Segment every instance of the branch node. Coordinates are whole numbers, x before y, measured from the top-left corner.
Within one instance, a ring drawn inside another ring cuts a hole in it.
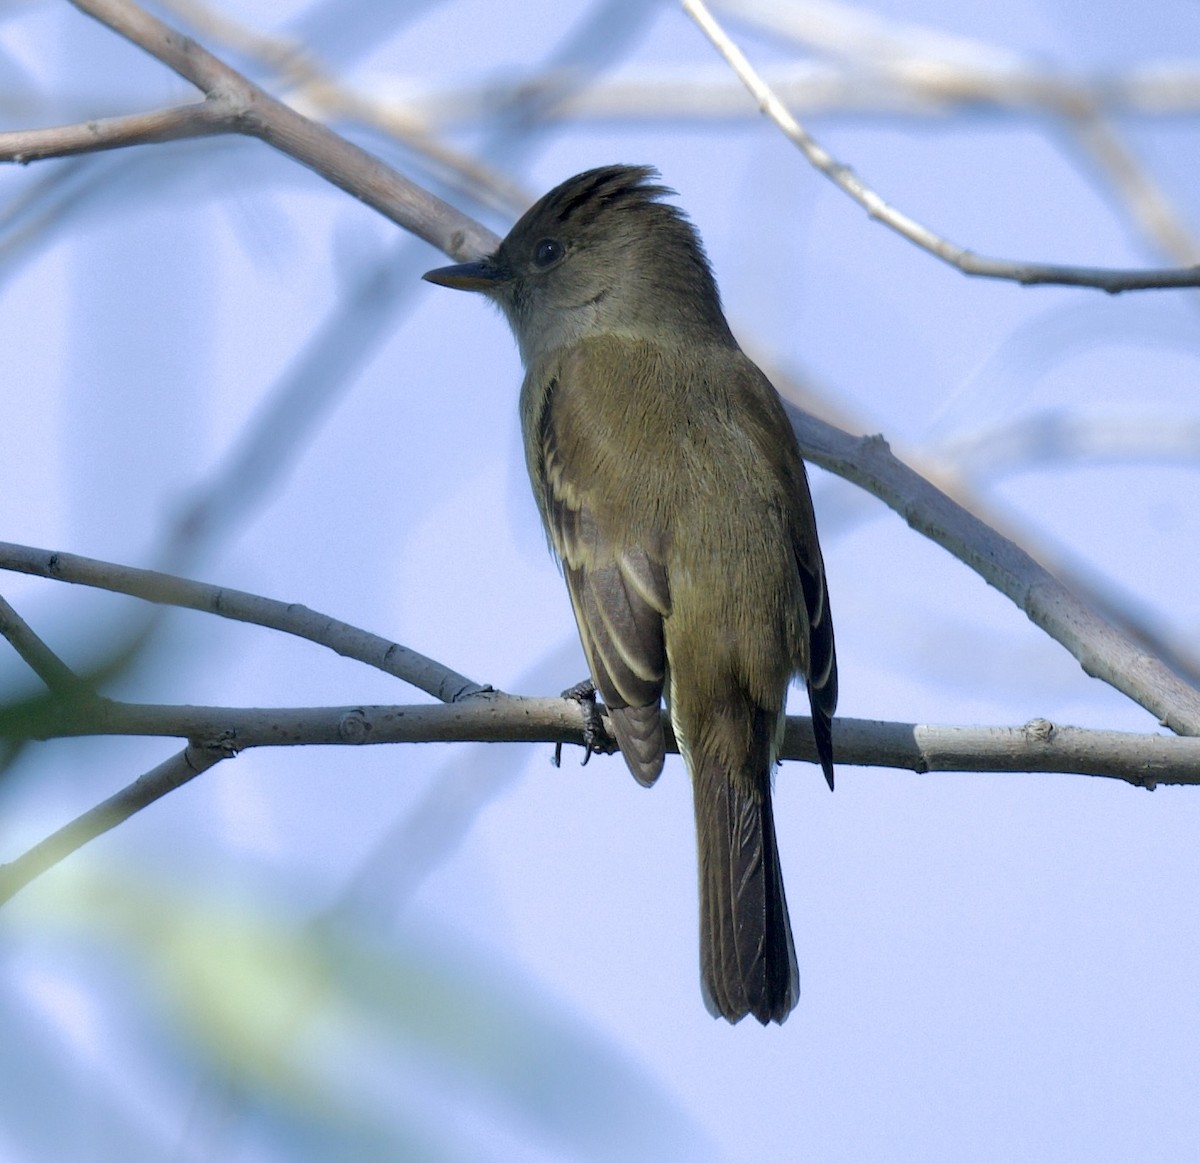
[[[234,758],[238,754],[237,733],[235,729],[228,729],[208,738],[190,740],[184,754],[184,759],[188,767],[196,774],[203,772],[214,764],[214,755],[221,759]]]
[[[453,703],[457,703],[491,695],[497,693],[495,688],[490,684],[477,684],[472,682],[452,694],[446,701]]]
[[[1047,744],[1051,742],[1057,731],[1056,724],[1044,718],[1036,718],[1026,723],[1022,729],[1025,736],[1031,743],[1038,743]]]
[[[367,742],[371,729],[370,724],[363,709],[357,708],[345,713],[341,718],[338,724],[338,736],[349,744],[361,744]]]

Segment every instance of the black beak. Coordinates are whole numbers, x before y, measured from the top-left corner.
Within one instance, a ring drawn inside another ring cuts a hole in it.
[[[491,292],[508,277],[488,259],[480,261],[438,268],[427,272],[422,276],[425,281],[451,288],[470,291]]]

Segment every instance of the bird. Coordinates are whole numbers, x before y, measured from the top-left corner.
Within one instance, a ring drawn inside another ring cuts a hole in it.
[[[423,278],[442,286],[482,293],[503,311],[515,336],[526,373],[519,398],[523,443],[534,498],[551,547],[561,565],[588,667],[627,767],[640,784],[652,786],[664,765],[663,703],[691,780],[697,832],[702,997],[710,1013],[734,1023],[750,1014],[762,1024],[783,1023],[799,999],[799,975],[774,825],[771,785],[784,730],[787,690],[796,676],[806,681],[818,760],[831,790],[834,785],[832,722],[837,700],[836,653],[824,565],[804,462],[779,396],[765,375],[741,350],[726,321],[714,275],[697,230],[649,165],[607,165],[575,175],[551,190],[522,216],[493,253],[477,261],[431,270]]]

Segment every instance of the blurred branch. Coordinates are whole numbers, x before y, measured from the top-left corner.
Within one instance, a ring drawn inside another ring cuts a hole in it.
[[[140,777],[121,791],[81,815],[9,863],[0,865],[0,904],[4,903],[34,879],[94,838],[115,827],[146,806],[194,778],[230,754],[220,746],[189,744],[185,749]]]
[[[1064,105],[1074,110],[1089,109],[1108,116],[1129,115],[1164,117],[1192,114],[1200,110],[1200,64],[1192,62],[1153,62],[1113,76],[1067,78],[1062,71],[1026,61],[1020,72],[994,74],[978,69],[947,85],[940,63],[899,73],[857,67],[836,61],[804,60],[765,65],[761,72],[775,94],[791,109],[813,114],[942,121],[953,115],[1031,117],[1062,114]],[[641,126],[683,121],[747,120],[757,113],[745,98],[745,90],[725,66],[671,65],[660,62],[648,67],[632,61],[622,72],[557,101],[546,116],[560,121],[632,123]],[[395,98],[373,98],[386,110],[415,122],[427,132],[469,126],[522,96],[561,87],[562,77],[552,70],[442,89],[405,79]],[[775,5],[780,12],[791,11],[791,6]]]
[[[1155,464],[1177,462],[1200,467],[1200,418],[1127,416],[1093,417],[1054,411],[1046,411],[963,435],[941,445],[936,453],[948,472],[973,481],[986,480],[1045,465],[1145,462]]]
[[[930,254],[970,276],[1009,280],[1025,284],[1048,284],[1093,287],[1112,293],[1143,289],[1162,289],[1200,286],[1200,266],[1182,269],[1148,270],[1124,270],[1010,261],[977,255],[945,239],[892,206],[809,135],[750,64],[740,49],[721,27],[701,0],[683,0],[683,7],[727,61],[756,100],[760,108],[801,151],[812,165],[867,211],[869,215]]]
[[[424,248],[411,238],[400,234],[382,253],[372,255],[323,320],[312,328],[303,346],[210,474],[196,485],[165,529],[156,562],[170,570],[186,571],[203,552],[229,533],[236,517],[245,520],[301,454],[307,438],[353,380],[354,372],[369,360],[384,338],[394,333],[401,312],[418,286],[416,275]]]
[[[1153,114],[1194,112],[1200,105],[1200,65],[1194,60],[1172,59],[1139,65],[1120,72],[1072,77],[1060,66],[971,37],[955,34],[833,0],[715,0],[716,6],[770,34],[823,56],[844,80],[848,93],[875,94],[876,104],[862,106],[864,112],[887,111],[889,105],[909,111],[943,114],[955,109],[1006,108],[1061,115],[1094,112],[1112,115],[1135,112]]]
[[[188,608],[278,630],[329,648],[339,654],[382,670],[445,702],[452,702],[485,689],[459,673],[417,652],[296,603],[286,603],[227,588],[192,581],[155,571],[128,567],[69,554],[0,542],[0,569],[122,593],[158,604]]]
[[[187,127],[206,134],[224,131],[254,137],[289,156],[452,257],[468,259],[493,250],[498,240],[490,231],[321,124],[309,120],[242,76],[199,45],[127,0],[72,0],[75,6],[141,48],[199,88],[206,97],[191,116],[177,109],[68,127],[0,134],[0,160],[31,160],[81,151],[91,135],[93,151],[162,138],[168,129],[178,138]]]
[[[973,486],[980,480],[1048,462],[1061,466],[1076,462],[1147,459],[1156,464],[1175,458],[1196,464],[1200,459],[1200,424],[1183,420],[1167,423],[1111,421],[1044,415],[1018,422],[952,444],[930,457],[922,455],[915,464],[941,489],[992,528],[1015,541],[1072,592],[1080,596],[1142,649],[1163,661],[1175,673],[1195,687],[1200,687],[1200,660],[1179,636],[1168,633],[1113,592],[1113,587],[1088,578],[1087,572],[1068,564],[1063,551],[1037,545],[1028,531],[1015,534]]]
[[[1200,246],[1166,194],[1139,162],[1119,131],[1109,119],[1092,110],[1066,119],[1073,136],[1127,208],[1130,215],[1141,231],[1166,257],[1183,264],[1194,264],[1200,261]]]

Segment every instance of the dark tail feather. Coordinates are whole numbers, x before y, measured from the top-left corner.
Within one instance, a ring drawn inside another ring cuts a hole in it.
[[[702,985],[705,1003],[712,1014],[736,1022],[749,1013],[764,1025],[771,1021],[783,1023],[799,998],[799,978],[776,843],[768,774],[756,777],[756,794],[735,782],[716,760],[695,756],[693,777],[698,836]]]

